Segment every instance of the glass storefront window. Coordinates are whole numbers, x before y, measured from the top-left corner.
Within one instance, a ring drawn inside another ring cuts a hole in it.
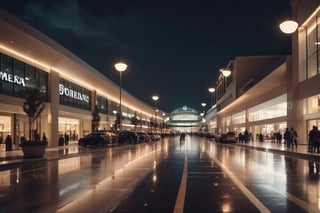
[[[108,114],[112,115],[116,114],[113,112],[118,112],[119,108],[119,104],[113,101],[111,101],[110,107],[110,111],[109,109]]]
[[[65,134],[69,135],[70,140],[77,140],[79,139],[80,121],[79,119],[68,118],[64,117],[59,117],[58,122],[59,122],[58,127],[58,128],[59,135],[65,135]]]
[[[218,120],[214,119],[213,120],[209,122],[209,127],[210,129],[217,128],[217,121]]]
[[[0,115],[0,136],[2,137],[3,141],[3,143],[8,134],[12,135],[11,124],[11,118],[10,116],[6,116]]]
[[[107,114],[108,110],[108,104],[107,106],[108,101],[107,99],[102,97],[103,96],[97,96],[97,105],[100,113],[105,114]]]
[[[46,101],[48,100],[48,95],[47,91],[48,85],[48,73],[34,67],[4,54],[0,54],[1,65],[0,76],[0,93],[3,94],[16,97],[23,98],[25,97],[26,88],[34,88],[40,90],[40,96],[41,100]]]
[[[283,95],[275,98],[258,105],[248,109],[249,122],[257,121],[275,118],[282,117],[287,115],[287,95],[285,94]]]
[[[316,119],[312,120],[308,120],[307,125],[307,137],[310,130],[311,131],[313,127],[314,126],[318,127],[319,130],[320,128],[320,119]]]
[[[308,60],[308,78],[310,78],[316,75],[317,75],[317,57],[316,57],[317,55],[315,54],[311,56],[310,57]]]
[[[243,111],[232,115],[232,120],[233,124],[241,124],[245,123],[246,118],[245,113],[245,111]]]
[[[312,96],[305,99],[304,100],[304,104],[305,102],[304,107],[307,109],[303,111],[307,114],[317,113],[320,112],[320,94],[318,95]]]
[[[231,116],[227,116],[229,117],[226,117],[226,125],[229,126],[231,125]]]
[[[30,65],[26,65],[25,68],[25,84],[27,88],[35,88],[35,81],[36,83],[34,72],[35,71],[34,67]]]
[[[19,76],[24,76],[24,63],[18,60],[14,60],[14,75]],[[14,93],[19,94],[19,97],[23,96],[25,90],[23,85],[15,85],[14,88]]]
[[[1,55],[1,74],[0,78],[1,82],[1,91],[3,94],[10,95],[13,93],[13,85],[9,80],[9,75],[12,75],[12,63],[13,61],[11,57],[5,55]]]
[[[300,53],[303,58],[302,63],[306,65],[306,70],[307,78],[310,78],[318,74],[319,74],[320,68],[319,63],[319,59],[318,54],[319,56],[320,29],[318,23],[320,21],[316,20],[319,19],[316,15],[315,17],[311,19],[310,23],[306,26],[305,27],[306,31],[305,32],[300,34],[302,38],[301,39],[300,45],[304,51]]]

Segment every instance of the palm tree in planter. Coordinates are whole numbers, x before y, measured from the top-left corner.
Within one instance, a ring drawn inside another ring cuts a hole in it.
[[[44,110],[45,106],[43,102],[39,97],[39,91],[35,89],[33,90],[27,90],[26,92],[25,99],[23,103],[23,110],[27,115],[29,119],[29,140],[27,140],[23,137],[22,136],[20,145],[23,151],[25,157],[43,157],[45,152],[45,149],[48,143],[45,136],[45,134],[41,141],[39,133],[37,131],[37,130],[38,129],[34,130],[33,129],[35,122],[40,115],[43,110]]]

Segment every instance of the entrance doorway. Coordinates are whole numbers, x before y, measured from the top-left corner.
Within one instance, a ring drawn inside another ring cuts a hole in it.
[[[79,137],[80,127],[80,120],[78,119],[69,118],[63,117],[59,117],[59,121],[58,128],[59,135],[65,136],[68,135],[70,140],[70,142],[74,142],[78,141]]]

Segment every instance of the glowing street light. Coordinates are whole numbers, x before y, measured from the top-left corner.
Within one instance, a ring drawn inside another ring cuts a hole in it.
[[[159,101],[159,96],[155,95],[153,96],[152,97],[152,98],[155,104],[155,129],[156,131],[157,119],[157,111],[156,106],[158,99]]]
[[[201,105],[203,108],[203,115],[202,115],[203,117],[205,113],[205,109],[206,103],[202,102],[204,103],[201,103]]]
[[[214,104],[214,96],[215,88],[209,88],[208,90],[211,94],[212,92],[212,107]]]
[[[285,20],[287,21],[283,21],[282,24],[281,22],[279,26],[282,32],[286,34],[290,34],[294,33],[297,29],[298,27],[298,23],[296,21],[290,20]]]
[[[122,128],[122,124],[121,126],[122,120],[122,111],[121,111],[122,109],[121,104],[122,82],[121,75],[122,77],[122,72],[124,72],[127,68],[127,64],[120,62],[121,63],[116,63],[114,66],[116,70],[120,73],[119,92],[119,130],[123,129]]]
[[[231,74],[231,70],[229,69],[220,69],[219,71],[221,72],[224,77],[229,77]]]

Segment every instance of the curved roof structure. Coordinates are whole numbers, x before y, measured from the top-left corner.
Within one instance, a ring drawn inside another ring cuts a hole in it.
[[[173,111],[170,113],[171,115],[176,114],[198,114],[198,112],[192,108],[191,108],[187,106],[183,106],[183,107],[178,108]]]
[[[200,127],[201,123],[201,117],[199,112],[187,106],[183,106],[181,107],[176,109],[169,114],[169,119],[167,123],[168,126],[173,127]]]

